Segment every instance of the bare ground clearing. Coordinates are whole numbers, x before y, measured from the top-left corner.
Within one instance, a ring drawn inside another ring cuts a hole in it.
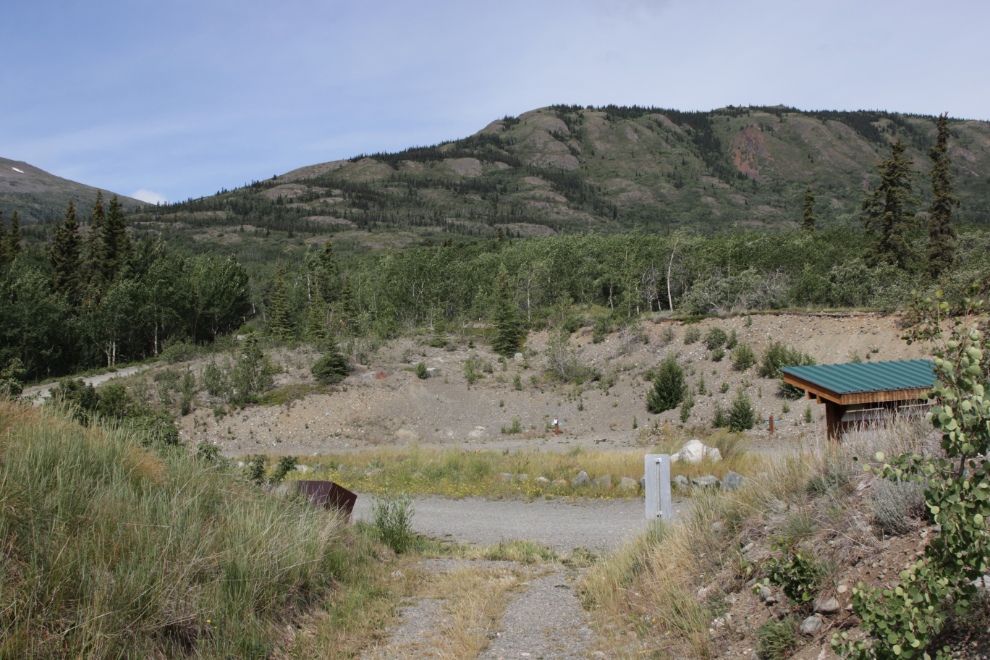
[[[703,377],[707,394],[699,395],[682,436],[710,423],[717,403],[727,410],[738,387],[745,387],[761,420],[774,414],[777,432],[770,438],[762,424],[749,433],[754,450],[773,452],[797,447],[824,432],[824,408],[802,399],[788,400],[778,395],[778,381],[760,378],[754,368],[742,373],[733,370],[729,356],[717,363],[701,342],[684,345],[685,330],[696,327],[703,335],[712,325],[736,332],[740,342],[749,344],[759,357],[771,341],[782,341],[814,356],[819,363],[847,362],[853,354],[873,361],[924,358],[921,345],[908,346],[899,338],[898,317],[872,314],[806,315],[784,313],[706,320],[688,327],[678,322],[641,322],[638,328],[614,333],[601,343],[593,344],[591,328],[582,328],[571,337],[579,362],[598,368],[606,378],[614,375],[614,385],[607,389],[599,383],[561,385],[548,380],[543,373],[548,332],[531,333],[525,346],[527,357],[524,361],[508,360],[504,370],[487,347],[437,349],[408,338],[397,339],[370,356],[369,366],[358,366],[339,391],[311,395],[283,406],[251,406],[221,418],[215,417],[202,393],[195,412],[181,420],[181,436],[194,445],[204,440],[218,445],[227,457],[261,453],[308,456],[414,444],[425,447],[499,450],[534,449],[565,451],[578,446],[603,450],[647,446],[657,441],[657,431],[675,431],[680,422],[678,409],[654,416],[647,412],[644,398],[650,385],[642,375],[670,352],[678,352],[693,390]],[[302,350],[275,355],[286,369],[277,378],[277,387],[312,384],[308,369],[317,355]],[[472,356],[495,367],[473,386],[467,385],[463,363]],[[440,376],[420,381],[411,368],[418,361],[440,369]],[[668,326],[675,329],[675,340],[665,346],[661,335]],[[522,434],[501,433],[519,418]],[[557,417],[563,433],[556,437],[547,427]],[[804,423],[805,409],[811,405],[813,423]],[[404,350],[413,353],[408,363],[401,360]],[[512,384],[518,374],[521,390]]]

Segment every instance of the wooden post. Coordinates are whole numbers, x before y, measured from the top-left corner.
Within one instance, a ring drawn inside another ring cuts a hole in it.
[[[560,431],[559,430],[559,421],[556,417],[553,424],[556,436],[559,436]]]
[[[769,414],[769,434],[771,435],[773,434],[775,429],[774,422],[774,418],[773,414]]]
[[[825,399],[827,435],[828,440],[833,440],[837,441],[841,439],[842,431],[841,419],[845,411],[846,407]]]

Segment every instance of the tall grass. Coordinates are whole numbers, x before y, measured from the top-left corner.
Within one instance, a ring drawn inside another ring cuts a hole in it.
[[[58,410],[36,410],[0,399],[0,657],[19,658],[80,657],[93,658],[194,656],[205,658],[267,658],[284,634],[285,626],[327,595],[347,564],[337,541],[342,520],[302,501],[279,500],[232,479],[219,468],[196,460],[187,450],[147,448],[129,431],[80,426]]]
[[[532,450],[498,451],[422,448],[415,446],[400,448],[389,447],[346,454],[327,454],[318,460],[335,466],[329,478],[350,489],[366,493],[384,493],[387,483],[394,489],[420,495],[438,495],[446,497],[576,495],[605,498],[637,496],[639,492],[622,490],[616,487],[623,476],[638,481],[644,474],[643,453],[675,453],[683,443],[672,441],[651,449],[632,451],[597,451],[578,448],[565,452]],[[744,474],[756,473],[763,461],[762,457],[747,452],[738,437],[723,432],[712,437],[711,444],[720,448],[725,460],[715,463],[706,460],[696,464],[674,463],[671,476],[681,475],[689,479],[705,475],[714,475],[722,479],[729,470]],[[569,481],[582,469],[593,479],[608,474],[612,476],[612,487],[589,486],[578,489],[571,488]],[[561,479],[568,481],[567,487],[535,482],[539,476],[552,482]],[[528,481],[505,480],[501,474],[528,475]],[[289,480],[311,478],[299,472],[287,476]],[[370,467],[380,467],[380,471],[367,472]]]
[[[737,592],[771,554],[775,545],[803,542],[823,568],[822,592],[835,588],[838,568],[881,550],[882,528],[868,524],[872,517],[867,502],[853,491],[871,488],[873,478],[865,475],[861,465],[881,450],[889,456],[905,452],[938,452],[937,443],[925,422],[887,419],[885,424],[846,436],[841,444],[819,439],[798,453],[766,457],[741,490],[720,493],[707,490],[694,498],[694,506],[682,519],[641,534],[593,566],[585,583],[585,595],[601,625],[635,628],[639,647],[632,652],[666,650],[671,657],[709,658],[715,653],[709,629],[726,594]],[[752,543],[756,547],[744,556],[742,549]]]

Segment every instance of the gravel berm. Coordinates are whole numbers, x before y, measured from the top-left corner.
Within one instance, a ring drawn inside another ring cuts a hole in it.
[[[609,500],[535,500],[531,502],[516,500],[488,500],[483,498],[447,499],[436,497],[414,499],[413,529],[430,536],[481,545],[489,545],[512,540],[530,540],[565,551],[580,547],[591,549],[615,549],[628,537],[642,530],[646,525],[644,500],[640,498]],[[359,495],[354,511],[354,519],[371,520],[372,496]],[[674,507],[675,516],[690,507],[690,500],[675,500]]]

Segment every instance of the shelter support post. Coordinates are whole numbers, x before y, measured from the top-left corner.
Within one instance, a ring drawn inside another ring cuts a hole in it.
[[[842,434],[842,426],[841,421],[847,407],[825,399],[827,435],[828,440],[840,441]]]

